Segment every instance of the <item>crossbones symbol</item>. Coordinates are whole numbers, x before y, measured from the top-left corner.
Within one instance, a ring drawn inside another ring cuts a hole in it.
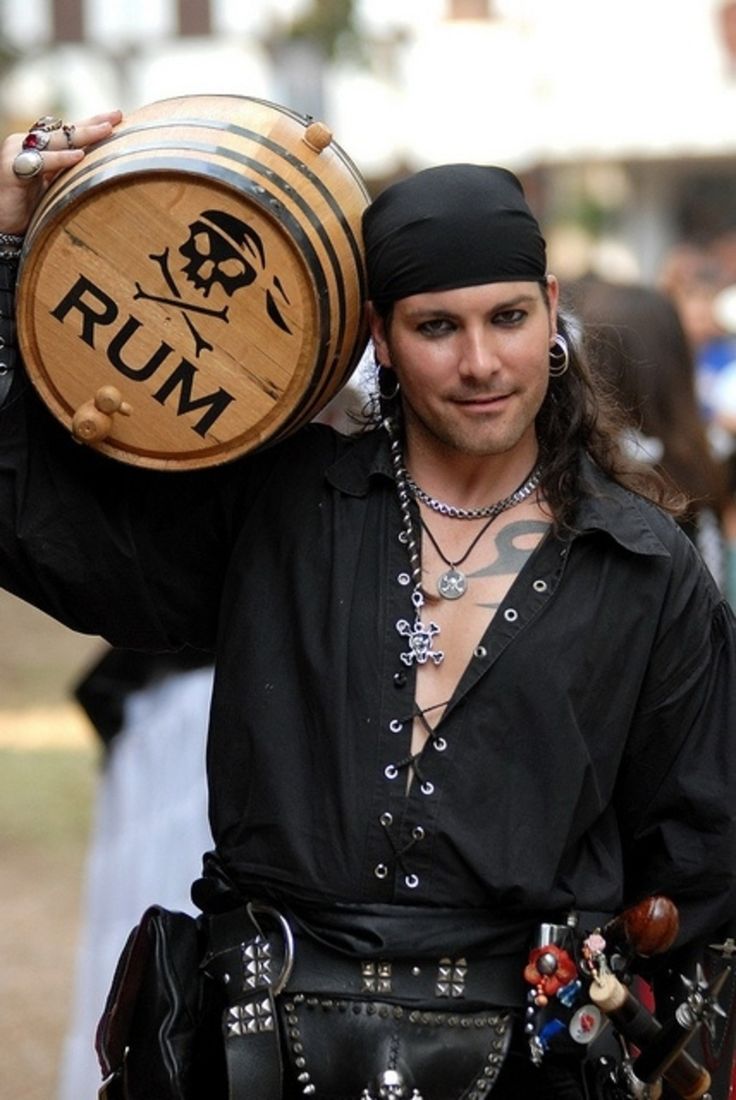
[[[216,286],[230,298],[239,290],[252,284],[266,267],[265,251],[261,237],[248,223],[223,210],[205,210],[189,227],[189,237],[177,250],[188,261],[182,270],[188,282],[206,298]],[[171,306],[179,310],[195,341],[195,353],[198,358],[203,350],[213,350],[213,345],[201,334],[190,314],[197,314],[229,323],[228,306],[217,309],[185,300],[171,270],[169,246],[161,252],[149,254],[149,258],[157,264],[173,297],[151,294],[137,281],[134,298],[148,300]],[[266,311],[271,321],[286,333],[292,333],[277,303],[275,291],[284,302],[290,302],[278,276],[273,276],[272,289],[266,290]]]
[[[169,268],[169,250],[168,245],[161,254],[150,254],[149,258],[159,264],[164,278],[175,298],[170,298],[150,294],[143,290],[140,283],[136,282],[136,292],[133,299],[143,299],[173,306],[180,310],[183,318],[195,341],[195,356],[199,357],[202,350],[213,350],[213,345],[203,337],[185,311],[189,311],[219,318],[227,323],[228,317],[228,305],[219,310],[184,301]]]

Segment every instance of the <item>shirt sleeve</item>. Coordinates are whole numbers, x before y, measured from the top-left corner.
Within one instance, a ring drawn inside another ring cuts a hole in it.
[[[0,413],[0,585],[76,631],[103,636],[113,645],[155,651],[178,649],[187,644],[208,650],[214,645],[221,587],[232,538],[233,511],[231,491],[235,470],[161,472],[133,467],[81,446],[47,410],[22,371]]]
[[[736,624],[732,613],[684,536],[673,552],[672,574],[646,679],[628,741],[617,790],[617,806],[623,840],[627,905],[649,894],[666,894],[679,906],[682,943],[710,933],[735,917],[736,907]]]

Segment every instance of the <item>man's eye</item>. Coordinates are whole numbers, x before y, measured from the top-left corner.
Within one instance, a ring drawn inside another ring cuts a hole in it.
[[[424,335],[431,336],[435,336],[442,335],[453,330],[453,326],[451,322],[444,318],[437,318],[421,322],[418,327],[418,331]]]
[[[494,315],[493,320],[495,324],[506,325],[511,326],[520,324],[526,318],[527,314],[523,309],[516,308],[502,311]]]

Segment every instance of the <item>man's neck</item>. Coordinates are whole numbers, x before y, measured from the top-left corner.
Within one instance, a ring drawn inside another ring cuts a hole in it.
[[[487,505],[512,493],[529,477],[537,462],[537,444],[508,453],[478,456],[463,454],[444,447],[441,451],[413,444],[411,440],[406,442],[404,459],[406,468],[414,482],[431,496],[460,507],[472,508]]]

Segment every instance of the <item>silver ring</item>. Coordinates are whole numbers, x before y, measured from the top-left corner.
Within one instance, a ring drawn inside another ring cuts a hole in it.
[[[29,129],[29,131],[39,130],[48,132],[60,129],[63,123],[61,119],[50,115],[46,115],[38,119]]]
[[[23,141],[22,146],[23,151],[30,149],[41,151],[47,148],[52,138],[52,133],[47,130],[32,130],[27,133]]]
[[[41,153],[34,149],[29,149],[23,151],[16,156],[12,165],[12,169],[17,178],[24,180],[29,180],[36,176],[43,170],[44,162]]]

